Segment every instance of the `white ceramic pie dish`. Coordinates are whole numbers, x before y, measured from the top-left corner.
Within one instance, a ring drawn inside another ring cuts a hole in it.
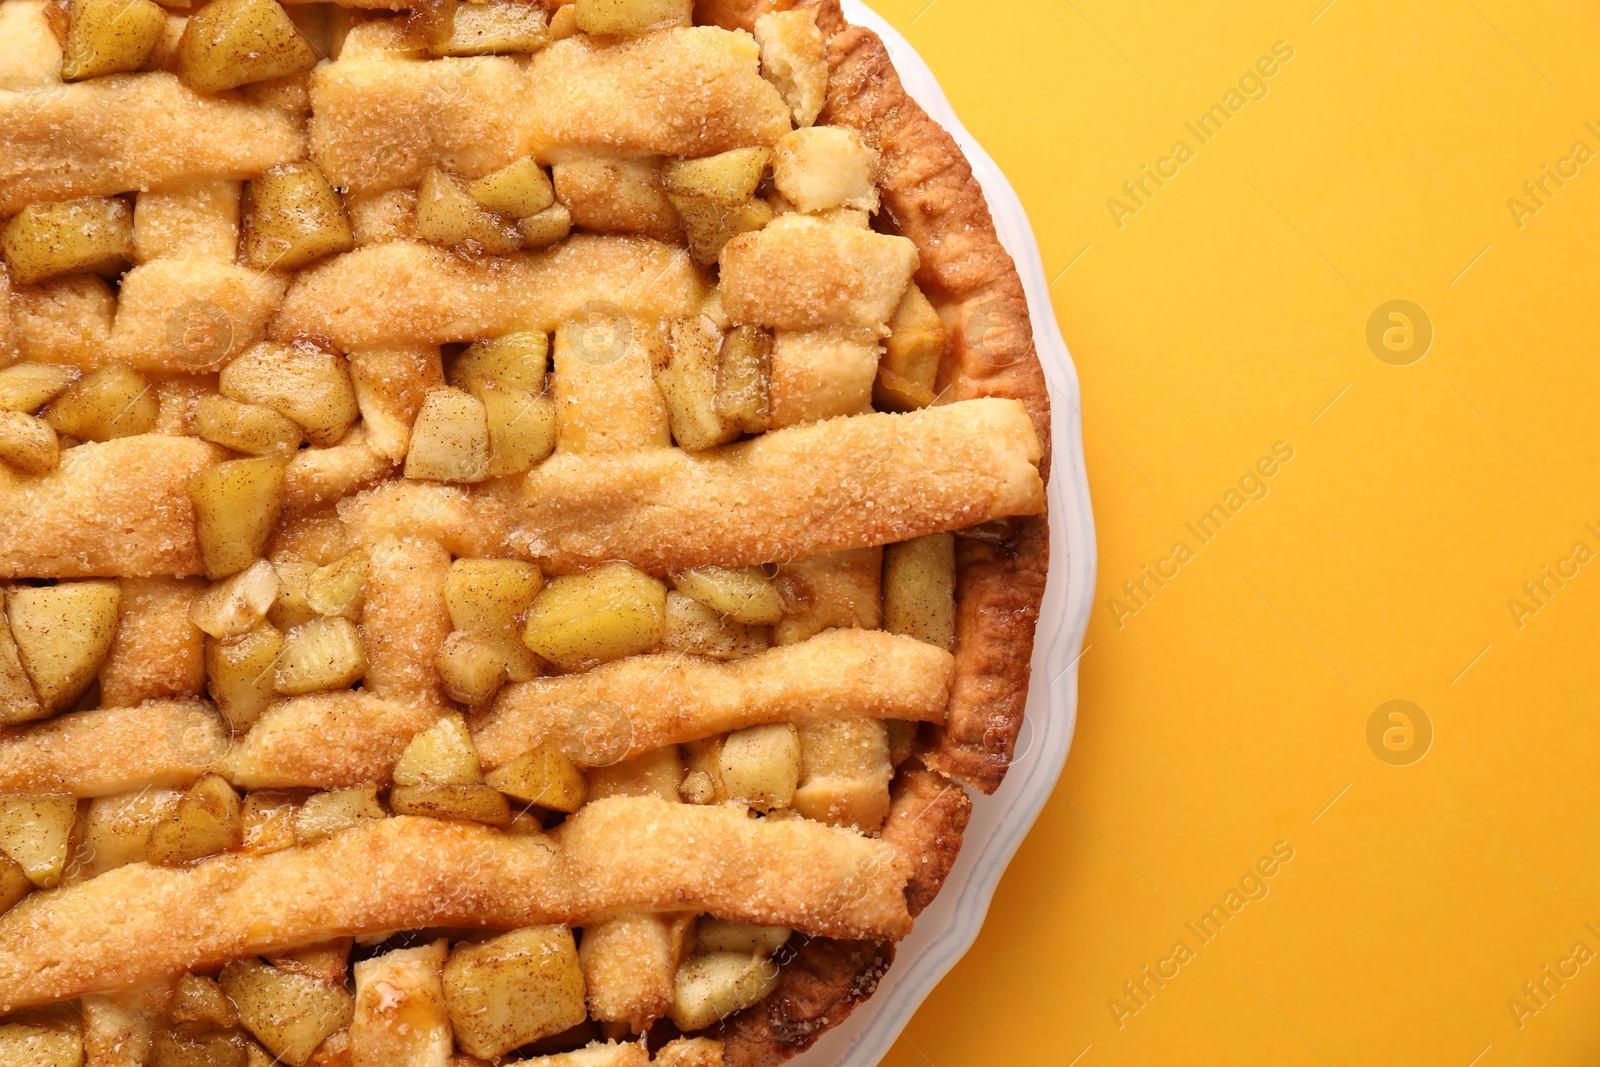
[[[1048,488],[1051,560],[1036,638],[1026,718],[1014,762],[1001,788],[991,797],[977,796],[961,853],[939,896],[920,917],[877,991],[842,1024],[826,1033],[800,1061],[813,1067],[868,1067],[879,1062],[926,996],[975,941],[1000,877],[1048,798],[1063,767],[1074,731],[1078,689],[1078,660],[1093,601],[1096,566],[1096,547],[1082,442],[1079,385],[1075,368],[1054,316],[1039,249],[1023,206],[1001,171],[958,120],[929,68],[902,35],[859,0],[842,0],[848,21],[871,29],[882,37],[907,92],[959,142],[985,194],[1001,241],[1016,263],[1027,297],[1037,350],[1048,382],[1052,403],[1053,468]]]

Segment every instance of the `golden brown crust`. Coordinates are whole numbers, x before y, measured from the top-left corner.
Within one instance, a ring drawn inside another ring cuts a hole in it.
[[[725,1042],[724,1055],[728,1067],[773,1067],[810,1047],[823,1033],[842,1022],[860,1002],[870,997],[894,958],[894,944],[887,942],[797,938],[791,941],[802,945],[783,965],[781,984],[766,1000],[723,1021],[715,1032]]]
[[[606,765],[621,759],[633,759],[660,748],[758,724],[867,716],[915,721],[938,721],[947,700],[951,656],[942,650],[907,637],[874,630],[837,629],[726,664],[671,652],[627,658],[586,672],[538,679],[506,688],[492,707],[473,721],[474,740],[485,768],[500,767],[537,744],[567,744],[571,758],[589,765]],[[605,738],[598,748],[576,743],[571,734],[573,715],[594,708]]]
[[[7,130],[7,139],[0,142],[0,216],[11,215],[32,202],[119,193],[186,182],[196,178],[252,178],[277,163],[303,158],[306,140],[286,114],[234,100],[205,98],[184,86],[172,74],[152,73],[135,75],[111,75],[76,84],[0,94],[0,129]]]
[[[214,711],[203,701],[150,701],[133,708],[107,708],[71,713],[13,730],[0,742],[0,793],[72,794],[82,797],[105,796],[150,787],[187,786],[197,779],[227,747],[226,731]]]
[[[1013,400],[981,399],[901,414],[870,413],[777,430],[722,449],[697,454],[664,448],[599,456],[560,451],[521,478],[522,501],[514,513],[508,547],[549,571],[564,573],[620,558],[658,575],[691,566],[750,564],[900,541],[1005,517],[1041,513],[1045,506],[1044,486],[1035,467],[1041,448],[1024,408]]]
[[[135,706],[147,700],[196,697],[204,691],[203,633],[189,620],[189,610],[207,588],[202,579],[178,579],[163,576],[120,580],[119,621],[113,644],[99,672],[102,705],[112,707]]]
[[[1048,391],[1033,343],[1026,299],[1014,264],[1000,243],[981,189],[954,139],[906,94],[881,40],[868,30],[846,24],[835,0],[697,0],[695,18],[746,30],[766,12],[804,6],[829,38],[830,82],[828,103],[820,121],[854,128],[881,153],[884,214],[899,234],[913,240],[921,260],[916,280],[939,309],[951,338],[940,376],[941,403],[984,396],[1016,398],[1026,406],[1042,441],[1041,477],[1047,479],[1051,445]],[[920,756],[938,774],[920,768],[901,770],[883,837],[903,847],[917,866],[906,895],[913,915],[921,911],[937,893],[955,860],[972,806],[959,782],[991,794],[1005,776],[1024,717],[1034,635],[1049,556],[1047,519],[1041,515],[1004,520],[958,540],[958,643],[947,723],[926,728]],[[784,970],[781,986],[767,1001],[730,1019],[724,1027],[730,1067],[771,1067],[801,1052],[872,992],[888,961],[888,945],[812,940]]]
[[[763,1002],[727,1020],[718,1035],[726,1042],[725,1054],[728,1067],[772,1067],[808,1048],[822,1033],[843,1021],[861,1001],[870,996],[894,957],[893,943],[797,937],[792,943],[804,943],[791,959],[784,960],[779,988]],[[908,909],[913,918],[936,896],[955,861],[971,811],[971,802],[960,785],[923,768],[907,767],[895,781],[891,815],[880,836],[910,858],[914,869],[905,891]]]
[[[221,448],[195,438],[140,435],[63,450],[59,468],[47,475],[27,478],[0,467],[0,577],[138,577],[156,575],[192,576],[205,570],[196,538],[193,506],[187,490],[189,477],[227,455]]]
[[[1050,453],[1048,392],[1033,344],[1025,297],[1013,262],[1001,246],[981,190],[953,138],[906,95],[880,38],[861,27],[846,27],[828,41],[832,75],[825,119],[854,128],[881,151],[884,210],[901,234],[915,242],[922,260],[917,278],[950,326],[950,345],[940,377],[946,401],[985,396],[1019,399],[1027,408],[1042,441],[1041,476],[1047,478]],[[1004,542],[990,547],[965,540],[959,560],[957,680],[945,729],[932,732],[933,747],[924,755],[929,765],[988,794],[999,788],[1023,722],[1035,626],[1049,552],[1045,518],[1015,519]]]
[[[894,845],[913,862],[913,874],[906,891],[908,909],[914,917],[922,912],[938,893],[956,860],[971,813],[972,803],[962,786],[939,774],[912,765],[901,770],[893,786],[891,814],[881,833],[882,839]]]

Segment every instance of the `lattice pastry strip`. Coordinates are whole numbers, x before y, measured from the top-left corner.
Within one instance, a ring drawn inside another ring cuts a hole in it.
[[[889,785],[894,773],[886,722],[868,716],[844,716],[796,720],[802,768],[792,804],[799,814],[822,822],[853,826],[869,833],[879,829],[889,812]],[[774,639],[781,645],[815,639],[812,635],[834,627],[879,628],[883,613],[883,550],[876,547],[799,559],[780,567],[776,583],[791,609],[775,629]],[[935,647],[918,643],[918,647],[937,654]],[[894,717],[897,722],[915,721],[915,717]]]
[[[132,865],[82,883],[0,918],[0,937],[9,948],[0,962],[0,1013],[102,990],[129,988],[182,969],[201,970],[243,955],[287,950],[343,935],[434,926],[478,926],[507,929],[553,923],[583,926],[610,913],[693,909],[737,921],[786,926],[824,937],[900,937],[910,926],[902,893],[910,863],[890,845],[802,820],[756,821],[733,809],[672,804],[646,798],[618,798],[589,805],[551,839],[502,835],[466,824],[402,817],[371,821],[316,845],[255,857],[225,854],[184,870]]]
[[[236,101],[202,97],[165,72],[111,77],[26,92],[0,92],[0,124],[9,138],[0,144],[0,215],[10,215],[32,203],[120,193],[204,178],[249,178],[278,163],[304,158],[306,138],[286,114]]]
[[[590,1017],[602,1022],[625,1023],[634,1033],[643,1033],[670,1009],[674,980],[690,929],[693,914],[663,915],[632,913],[610,918],[586,930],[579,957],[584,971]],[[652,797],[664,803],[678,804],[682,771],[676,750],[662,749],[642,757],[620,761],[591,775],[590,800],[614,796]]]
[[[673,654],[633,657],[581,674],[554,676],[507,688],[492,709],[473,722],[474,740],[486,769],[498,768],[544,742],[559,744],[582,763],[627,757],[749,726],[821,718],[871,717],[913,721],[940,721],[948,698],[950,654],[909,638],[868,631],[839,630],[726,664]],[[405,743],[437,719],[443,705],[415,699],[423,689],[385,698],[369,691],[313,693],[276,702],[231,746],[222,722],[200,702],[153,701],[132,707],[104,708],[46,721],[0,740],[0,792],[103,796],[137,788],[142,782],[185,786],[210,769],[247,788],[338,787],[387,779]],[[426,628],[436,635],[435,652],[446,634],[436,622],[404,626],[408,596],[394,605],[402,636],[394,645],[369,640],[367,678],[413,670],[426,678],[428,652],[413,635]],[[609,739],[596,753],[586,753],[582,737],[572,738],[571,712],[590,706],[604,708],[607,718],[626,725],[626,737],[615,751]]]
[[[133,230],[136,260],[141,263],[160,258],[196,258],[232,263],[238,254],[241,183],[235,180],[205,179],[172,190],[139,192],[134,205]]]

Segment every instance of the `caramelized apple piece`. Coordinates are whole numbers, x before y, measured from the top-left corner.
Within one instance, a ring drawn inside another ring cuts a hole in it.
[[[517,332],[476,342],[463,351],[452,363],[447,374],[447,383],[458,388],[466,388],[467,381],[474,375],[489,376],[502,384],[538,393],[544,391],[549,349],[548,335],[541,330]]]
[[[251,957],[230,962],[220,973],[220,985],[236,1006],[243,1026],[274,1056],[293,1067],[307,1067],[318,1047],[331,1035],[349,1025],[353,1016],[353,999],[343,987],[311,976],[283,971]]]
[[[49,406],[44,418],[58,433],[93,441],[101,441],[150,432],[156,421],[159,408],[157,396],[145,378],[124,363],[109,364],[91,373],[68,389]]]
[[[317,63],[316,53],[277,0],[213,0],[189,18],[176,50],[175,67],[179,79],[198,92],[213,93],[308,70]]]
[[[726,660],[737,659],[768,648],[770,644],[770,631],[766,626],[746,626],[675,590],[668,592],[666,604],[666,631],[662,643],[662,649]]]
[[[473,243],[492,254],[509,254],[522,246],[523,236],[514,224],[484,207],[468,193],[465,183],[457,177],[432,166],[425,174],[419,188],[415,231],[418,238],[447,247]]]
[[[38,888],[52,888],[59,883],[66,864],[76,820],[77,802],[72,796],[46,795],[16,796],[0,796],[0,851],[22,867],[28,880]]]
[[[275,697],[275,669],[284,646],[283,633],[264,621],[239,637],[229,640],[207,639],[205,654],[209,692],[236,731],[251,724]]]
[[[350,251],[354,246],[354,235],[340,198],[314,162],[278,164],[247,185],[244,204],[245,258],[249,266],[257,270],[297,270],[322,257]],[[277,8],[275,0],[242,0],[250,4],[262,3]],[[214,0],[203,12],[236,0]]]
[[[954,534],[945,533],[929,535],[909,542],[887,546],[885,550],[883,588],[884,628],[893,633],[905,634],[950,651],[955,645],[955,579]]]
[[[413,427],[404,472],[406,478],[470,483],[483,480],[489,473],[491,444],[485,406],[480,400],[457,388],[433,389],[426,395]]]
[[[527,609],[545,584],[536,564],[518,560],[488,559],[458,559],[452,564],[446,580],[445,593],[446,608],[456,629],[486,632],[499,632],[512,625],[518,616]]]
[[[197,517],[197,534],[208,577],[217,580],[243,570],[260,557],[280,512],[286,465],[281,458],[263,457],[228,461],[199,472],[190,479],[189,490]]]
[[[6,612],[18,657],[32,683],[41,706],[51,712],[69,707],[91,686],[112,644],[118,622],[120,590],[115,581],[76,581],[41,587],[12,587],[6,595]]]
[[[292,456],[304,441],[304,434],[299,426],[275,409],[266,405],[243,402],[217,394],[208,394],[201,397],[195,409],[195,426],[198,436],[228,448],[251,455]]]
[[[146,861],[150,834],[153,828],[171,816],[182,795],[180,791],[147,787],[136,792],[94,798],[89,804],[84,835],[84,847],[90,855],[85,871],[92,877],[131,863]]]
[[[670,1014],[674,1023],[684,1031],[704,1029],[730,1014],[760,1002],[777,987],[780,971],[761,955],[739,952],[715,952],[693,957],[680,965],[675,980]]]
[[[776,624],[784,615],[783,597],[758,567],[725,568],[709,566],[689,569],[672,576],[672,584],[676,590],[737,621],[749,625]]]
[[[586,781],[581,770],[567,755],[553,746],[540,745],[486,776],[486,784],[516,799],[552,810],[573,812],[583,805],[586,793]]]
[[[112,197],[89,197],[57,203],[31,204],[21,210],[6,225],[0,236],[0,244],[14,285],[30,285],[61,274],[76,273],[118,274],[132,262],[134,251],[132,219],[134,214],[126,201]]]
[[[308,580],[306,594],[308,606],[320,616],[360,620],[364,601],[365,584],[370,572],[369,558],[364,550],[357,549],[335,561],[312,572]]]
[[[0,852],[0,914],[10,910],[31,892],[33,887],[24,868],[8,856]]]
[[[788,807],[792,802],[801,769],[801,752],[796,727],[787,723],[751,727],[730,733],[723,744],[720,756],[721,778],[730,797],[762,811]]]
[[[568,208],[561,204],[556,204],[535,215],[519,220],[516,227],[523,240],[523,247],[530,249],[541,249],[567,238],[572,228],[572,217]]]
[[[82,1037],[77,1031],[58,1024],[40,1024],[16,1022],[0,1026],[0,1063],[22,1067],[82,1067],[85,1055]]]
[[[378,957],[357,962],[354,967],[355,1013],[350,1032],[353,1067],[441,1067],[449,1061],[465,1067],[465,1061],[451,1057],[454,1048],[442,985],[442,971],[449,945],[443,938],[414,948],[392,950]]]
[[[489,701],[507,679],[525,681],[537,675],[531,655],[514,633],[515,619],[525,610],[544,584],[537,566],[516,560],[459,559],[452,565],[445,586],[446,607],[456,628],[441,648],[437,664],[450,697],[473,706]]]
[[[342,831],[365,821],[384,818],[386,814],[377,797],[377,786],[369,784],[313,794],[294,814],[294,828],[297,841],[302,844],[308,844]]]
[[[740,148],[714,156],[668,163],[662,170],[662,182],[683,223],[692,255],[697,263],[708,266],[716,262],[723,246],[733,237],[762,227],[774,217],[771,207],[754,196],[771,158],[771,151],[764,148]]]
[[[470,1055],[493,1060],[521,1046],[572,1027],[586,1020],[585,985],[573,935],[565,926],[539,926],[518,930],[479,944],[459,943],[451,953],[444,970],[444,990],[457,1044]]]
[[[210,978],[186,973],[177,980],[168,1017],[181,1028],[203,1032],[209,1030],[228,1029],[238,1025],[238,1013],[217,982]]]
[[[674,26],[686,26],[690,24],[693,12],[693,0],[576,0],[576,26],[581,32],[592,34],[619,35],[636,35]]]
[[[270,563],[258,559],[246,569],[214,585],[194,602],[189,614],[191,622],[214,639],[237,637],[256,627],[264,618],[275,602],[279,591],[279,577]]]
[[[549,396],[506,385],[489,377],[478,375],[468,379],[467,387],[470,393],[483,404],[490,441],[489,477],[498,477],[522,473],[541,462],[553,452],[559,440],[559,422],[555,403]]]
[[[535,215],[555,204],[555,195],[550,178],[533,157],[525,156],[490,174],[469,184],[468,193],[483,207],[519,218]]]
[[[544,47],[549,41],[543,8],[538,4],[519,0],[488,0],[483,2],[457,4],[448,37],[427,47],[429,54],[435,56],[471,56],[535,52]]]
[[[55,430],[44,420],[19,412],[0,410],[0,460],[24,474],[43,474],[56,468],[60,458],[60,444]]]
[[[317,569],[317,563],[292,552],[279,552],[273,556],[272,563],[279,576],[280,582],[278,596],[267,617],[269,622],[283,632],[317,616],[306,598],[310,577]]]
[[[393,771],[393,783],[402,786],[427,785],[475,785],[483,782],[478,753],[461,715],[446,715],[428,729],[416,735],[401,754]]]
[[[4,597],[0,597],[0,726],[29,721],[49,715],[51,710],[40,703],[38,696],[23,664],[5,610]]]
[[[70,82],[110,74],[136,71],[146,62],[167,28],[165,11],[151,0],[73,0],[61,68],[61,79]]]
[[[732,440],[739,435],[740,426],[718,414],[716,402],[716,389],[721,339],[709,319],[702,318],[672,322],[666,365],[656,369],[655,380],[666,402],[673,437],[678,445],[688,451],[701,451]]]
[[[510,808],[502,795],[484,784],[477,751],[460,716],[450,715],[415,737],[402,754],[394,770],[394,784],[390,792],[390,804],[395,813],[470,820],[503,826],[509,825],[511,818]]]
[[[436,667],[447,695],[460,703],[475,706],[485,704],[494,697],[507,679],[506,660],[500,646],[506,643],[490,636],[458,630],[447,636],[436,658]]]
[[[396,786],[391,788],[390,805],[396,815],[411,815],[478,822],[503,828],[510,826],[513,815],[503,795],[487,786],[481,785],[438,785]]]
[[[348,688],[363,677],[367,666],[362,639],[358,627],[347,619],[318,617],[296,626],[284,636],[284,646],[276,667],[275,688],[280,694],[297,695],[318,691]]]
[[[419,42],[424,47],[441,45],[449,41],[453,31],[455,17],[460,5],[457,0],[413,0],[404,25],[408,46]]]
[[[34,414],[62,393],[80,377],[80,372],[71,365],[22,362],[0,369],[0,411]]]
[[[930,405],[936,397],[935,388],[946,339],[945,329],[937,312],[922,291],[913,283],[908,289],[890,323],[891,334],[886,341],[873,391],[874,407],[889,411],[911,411]]]
[[[184,793],[172,815],[152,829],[147,847],[147,860],[155,865],[175,866],[237,847],[244,838],[240,798],[226,780],[215,774],[206,774]]]
[[[532,604],[523,640],[533,652],[568,671],[642,652],[659,643],[665,632],[665,587],[662,582],[624,563],[608,563],[585,573],[552,578]]]
[[[347,361],[341,356],[304,344],[287,345],[263,342],[236,357],[221,371],[218,388],[223,395],[242,402],[269,406],[304,429],[312,443],[326,447],[339,443],[360,414]]]
[[[270,1067],[271,1059],[237,1030],[197,1032],[185,1029],[155,1031],[150,1041],[152,1067]]]
[[[743,433],[764,433],[770,422],[770,390],[773,335],[768,331],[752,326],[739,326],[730,330],[724,338],[719,355],[716,389],[716,410],[720,417],[736,425]]]
[[[696,946],[700,952],[739,952],[770,956],[781,948],[793,934],[789,928],[731,922],[706,915],[698,921],[696,928]]]

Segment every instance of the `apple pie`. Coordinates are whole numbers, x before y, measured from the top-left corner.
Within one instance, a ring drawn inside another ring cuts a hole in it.
[[[1021,725],[1047,557],[1048,400],[1018,276],[956,142],[904,93],[881,40],[844,20],[836,0],[0,0],[0,1064],[36,1067],[486,1067],[746,1067],[788,1060],[868,997],[955,861],[972,800],[1001,784]]]

